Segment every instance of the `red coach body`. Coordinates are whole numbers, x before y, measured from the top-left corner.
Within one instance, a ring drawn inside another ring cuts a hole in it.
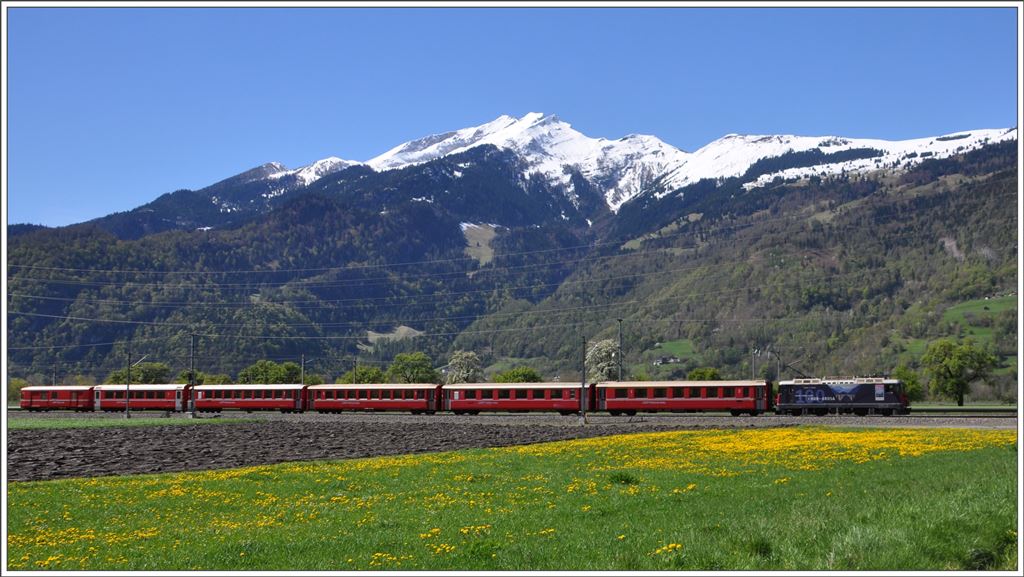
[[[626,414],[631,415],[641,412],[681,412],[728,411],[735,415],[746,413],[757,415],[769,409],[767,381],[675,381],[653,382],[625,382],[601,382],[596,385],[596,409],[615,415]]]
[[[129,386],[122,384],[106,384],[94,386],[93,391],[93,409],[97,411],[124,411],[127,394],[130,410],[147,410],[184,411],[188,410],[188,405],[190,385],[184,384],[133,384]]]
[[[309,409],[322,412],[357,411],[409,411],[415,414],[423,413],[432,414],[438,410],[441,396],[441,386],[433,384],[325,384],[309,386]]]
[[[87,411],[92,410],[93,406],[92,386],[71,386],[60,385],[56,386],[30,386],[21,388],[21,395],[20,408],[32,411],[65,410]]]
[[[444,398],[444,409],[459,414],[476,414],[482,411],[509,411],[513,412],[536,411],[556,411],[562,414],[572,414],[580,412],[581,385],[558,382],[545,382],[541,383],[479,383],[448,385],[443,386]]]
[[[195,410],[205,412],[218,412],[225,409],[253,411],[258,410],[278,410],[284,412],[301,412],[307,407],[307,386],[299,384],[224,384],[222,385],[198,385],[192,390]]]

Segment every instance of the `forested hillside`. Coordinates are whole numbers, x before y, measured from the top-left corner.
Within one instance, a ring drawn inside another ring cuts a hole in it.
[[[197,335],[196,366],[205,372],[234,374],[261,358],[298,361],[305,354],[314,371],[332,378],[359,363],[387,363],[398,352],[426,351],[440,367],[454,349],[474,350],[492,370],[520,363],[536,367],[547,377],[577,378],[583,339],[615,338],[621,321],[626,369],[633,376],[681,376],[695,366],[717,366],[725,377],[747,377],[783,366],[783,376],[888,373],[900,363],[914,366],[929,339],[974,333],[1001,357],[1003,375],[1016,376],[1016,308],[966,317],[946,314],[954,305],[1017,293],[1017,160],[1015,140],[944,160],[928,160],[907,172],[837,175],[747,189],[748,178],[701,182],[659,199],[641,198],[625,205],[615,219],[582,178],[574,177],[575,204],[540,180],[515,185],[516,157],[489,146],[397,171],[377,173],[360,166],[343,170],[222,230],[172,230],[147,235],[115,234],[101,222],[57,229],[20,228],[9,236],[9,374],[48,381],[52,372],[100,379],[125,364],[128,339],[135,358],[168,363],[176,372],[188,367],[190,335]],[[492,260],[483,264],[467,255],[466,223],[496,223]],[[370,334],[392,334],[398,329],[413,338],[388,342]],[[668,355],[680,360],[655,366],[652,362]]]

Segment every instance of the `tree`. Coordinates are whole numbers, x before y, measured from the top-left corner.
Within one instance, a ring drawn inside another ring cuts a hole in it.
[[[475,352],[459,350],[453,353],[449,359],[448,372],[446,376],[446,384],[472,383],[480,381],[482,376],[480,359]]]
[[[528,367],[515,367],[509,370],[495,374],[493,378],[495,383],[519,383],[542,382],[542,377],[535,369]]]
[[[175,379],[175,383],[188,384],[190,371],[187,369],[181,371]],[[207,375],[204,372],[196,370],[195,373],[195,379],[194,384],[199,385],[206,384]]]
[[[616,380],[618,378],[617,347],[617,343],[611,339],[604,339],[595,343],[587,352],[585,360],[588,378],[591,382]]]
[[[699,367],[690,371],[687,375],[687,380],[698,381],[710,381],[721,380],[721,377],[717,368],[709,367]]]
[[[240,371],[239,370],[237,381],[241,384],[268,384],[280,382],[280,373],[275,362],[262,359]]]
[[[261,360],[239,372],[237,382],[247,384],[272,384],[299,383],[301,379],[301,368],[297,363],[287,362],[280,364],[267,360]]]
[[[148,384],[161,384],[168,383],[170,378],[171,372],[170,367],[164,363],[156,362],[151,363],[141,363],[135,366],[131,367],[131,383]],[[128,367],[116,370],[109,375],[105,382],[113,384],[124,384],[127,380],[127,375]]]
[[[969,393],[971,383],[978,380],[987,379],[996,363],[995,355],[976,346],[972,339],[968,338],[959,345],[951,339],[941,339],[931,343],[921,361],[925,371],[930,377],[930,388],[934,394],[957,399],[958,406],[963,406],[965,394]]]
[[[288,361],[278,365],[281,372],[281,380],[277,383],[290,383],[288,384],[300,383],[302,376],[302,369],[298,363]]]
[[[386,375],[390,383],[436,383],[440,381],[440,377],[434,368],[431,359],[423,352],[397,354]]]
[[[384,371],[377,367],[373,366],[358,366],[354,368],[355,374],[353,378],[353,370],[347,371],[336,379],[336,383],[343,384],[363,384],[384,383],[386,378]]]
[[[910,401],[920,401],[924,399],[924,389],[920,381],[918,374],[906,366],[901,364],[892,372],[892,377],[899,380],[903,383],[904,391]]]
[[[26,379],[16,378],[10,378],[8,382],[8,400],[13,401],[20,400],[21,396],[20,390],[24,387],[31,385]]]

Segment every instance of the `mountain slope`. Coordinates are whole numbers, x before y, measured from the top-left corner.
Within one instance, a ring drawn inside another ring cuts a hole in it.
[[[726,179],[739,178],[746,191],[782,179],[796,179],[885,170],[903,171],[929,158],[942,158],[1017,138],[1017,128],[981,130],[903,141],[784,135],[728,135],[690,154],[649,135],[631,135],[615,140],[588,137],[553,115],[530,113],[518,118],[503,115],[488,123],[406,142],[365,162],[329,157],[296,169],[287,169],[278,163],[268,163],[197,191],[177,191],[133,210],[90,221],[122,238],[136,238],[168,230],[234,227],[272,209],[288,198],[315,189],[318,182],[356,168],[382,173],[410,168],[461,155],[476,148],[492,146],[515,155],[519,165],[517,171],[502,175],[495,187],[529,189],[539,186],[556,199],[536,199],[539,204],[556,209],[555,218],[593,220],[607,212],[615,216],[630,204],[651,207],[667,196],[701,193],[708,188],[700,183],[711,180],[716,186]],[[437,191],[424,189],[409,199],[430,196]],[[465,167],[453,166],[451,176],[459,179]],[[628,220],[635,221],[636,207],[630,207]],[[597,198],[605,208],[594,205]]]

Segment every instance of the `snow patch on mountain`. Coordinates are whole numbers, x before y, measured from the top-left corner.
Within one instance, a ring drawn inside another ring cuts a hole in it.
[[[682,161],[687,154],[652,136],[632,135],[616,140],[587,137],[556,116],[533,112],[517,118],[505,115],[483,125],[428,137],[400,145],[365,163],[375,170],[389,170],[430,161],[448,155],[460,153],[477,146],[489,144],[516,152],[525,162],[524,179],[535,173],[540,173],[552,184],[565,186],[571,200],[576,200],[572,189],[570,168],[574,168],[605,191],[605,200],[613,211],[638,194],[668,169]]]
[[[985,129],[954,133],[941,136],[897,141],[870,139],[844,139],[836,137],[824,137],[819,139],[819,145],[807,145],[816,138],[804,137],[797,139],[796,146],[803,145],[807,148],[793,148],[797,151],[818,148],[826,153],[857,148],[870,148],[883,151],[882,156],[789,169],[759,176],[756,180],[744,185],[748,190],[768,183],[779,177],[786,179],[833,175],[843,173],[860,173],[883,169],[904,169],[931,158],[945,158],[977,149],[989,144],[1017,139],[1017,128],[1007,129]]]
[[[269,179],[279,179],[283,177],[293,175],[303,186],[307,186],[313,182],[327,175],[362,163],[355,161],[351,161],[332,156],[315,162],[310,165],[294,170],[281,170],[268,176]]]
[[[588,137],[554,115],[531,112],[520,118],[504,115],[482,125],[428,136],[401,144],[363,163],[330,157],[298,169],[288,170],[275,162],[264,166],[280,169],[266,178],[277,179],[293,174],[297,182],[287,187],[306,186],[327,175],[361,163],[376,171],[394,170],[461,153],[478,146],[491,145],[515,152],[525,165],[521,176],[525,184],[533,174],[539,174],[551,184],[562,188],[569,199],[578,207],[579,201],[572,180],[572,170],[577,171],[603,193],[605,202],[612,212],[617,212],[623,204],[642,194],[653,194],[657,199],[704,179],[720,179],[741,176],[758,160],[817,149],[826,154],[853,149],[869,148],[883,151],[882,156],[785,170],[763,175],[745,186],[751,188],[764,185],[779,177],[788,179],[890,168],[905,168],[928,158],[942,158],[1017,137],[1017,128],[976,130],[942,136],[899,141],[856,139],[834,136],[760,135],[729,134],[692,153],[685,152],[649,135],[629,135],[616,140]],[[461,178],[462,170],[452,170],[451,177]],[[275,196],[284,192],[283,188],[267,194]],[[457,165],[459,169],[469,167],[469,162]]]

